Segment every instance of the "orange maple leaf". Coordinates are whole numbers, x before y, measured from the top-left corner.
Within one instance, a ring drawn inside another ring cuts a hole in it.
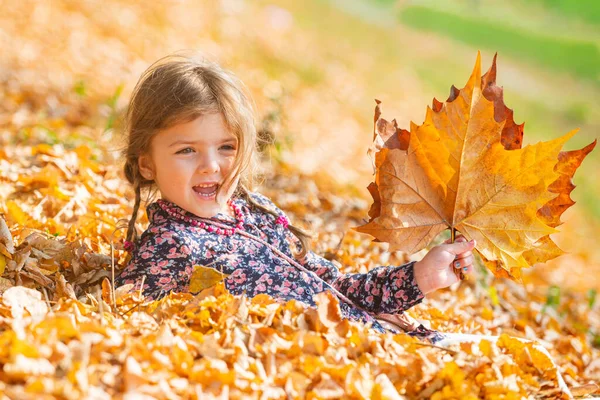
[[[571,178],[586,155],[594,148],[596,141],[580,150],[561,152],[562,145],[578,131],[574,130],[559,138],[522,147],[523,125],[515,124],[512,111],[503,103],[502,88],[496,85],[496,56],[488,72],[482,76],[479,52],[474,69],[465,87],[460,90],[452,86],[450,97],[443,104],[434,98],[432,108],[428,107],[424,123],[419,126],[411,122],[410,131],[398,128],[395,120],[389,122],[381,118],[380,102],[376,100],[374,142],[368,153],[374,157],[375,182],[368,186],[374,202],[369,212],[370,222],[355,229],[374,236],[377,241],[390,242],[390,249],[414,253],[426,247],[441,232],[449,227],[478,242],[476,250],[494,274],[520,280],[520,269],[555,258],[563,253],[549,237],[560,223],[560,215],[573,204],[570,194],[574,187]]]

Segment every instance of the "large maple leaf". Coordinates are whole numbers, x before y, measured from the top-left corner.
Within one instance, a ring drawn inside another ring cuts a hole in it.
[[[390,251],[397,250],[413,253],[425,248],[439,233],[449,228],[477,241],[476,250],[495,275],[520,280],[520,269],[555,258],[564,253],[549,237],[560,223],[560,215],[575,202],[569,196],[574,187],[571,179],[584,158],[595,147],[596,141],[577,151],[561,151],[563,146],[578,130],[574,130],[559,138],[522,147],[523,124],[517,125],[513,119],[513,112],[504,104],[502,88],[496,85],[496,56],[488,72],[481,77],[481,60],[478,52],[475,67],[465,87],[460,90],[452,86],[450,97],[443,103],[434,99],[421,126],[411,123],[410,131],[398,128],[395,120],[389,122],[381,118],[380,101],[375,108],[374,142],[368,153],[374,158],[375,182],[368,187],[374,201],[369,213],[370,221],[356,230],[373,235],[376,241],[390,242]]]

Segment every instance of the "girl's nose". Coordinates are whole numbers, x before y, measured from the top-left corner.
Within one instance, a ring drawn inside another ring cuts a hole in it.
[[[204,173],[213,173],[218,172],[219,167],[217,158],[211,154],[204,154],[199,160],[199,164],[197,168],[199,172]]]

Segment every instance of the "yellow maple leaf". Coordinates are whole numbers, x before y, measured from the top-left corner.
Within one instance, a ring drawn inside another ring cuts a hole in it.
[[[191,293],[197,293],[203,290],[214,286],[225,279],[230,274],[225,274],[207,266],[198,265],[194,265],[193,267],[194,269],[190,281],[189,289]]]
[[[395,121],[389,122],[380,117],[379,100],[375,112],[374,143],[368,153],[374,154],[375,182],[368,187],[375,201],[369,212],[371,220],[356,230],[373,235],[376,240],[390,242],[390,249],[414,253],[426,247],[439,233],[449,228],[460,232],[468,239],[477,241],[476,250],[495,274],[520,280],[520,269],[557,257],[563,253],[549,238],[559,223],[560,214],[573,203],[568,194],[573,189],[571,178],[583,159],[595,146],[595,142],[583,149],[571,152],[560,152],[563,146],[578,130],[572,131],[557,139],[522,147],[523,125],[514,124],[513,112],[503,104],[501,88],[495,85],[496,66],[495,59],[489,71],[481,77],[480,53],[471,76],[463,89],[452,88],[450,97],[444,104],[434,99],[432,108],[428,107],[424,123],[419,126],[411,122],[410,132],[398,128]]]

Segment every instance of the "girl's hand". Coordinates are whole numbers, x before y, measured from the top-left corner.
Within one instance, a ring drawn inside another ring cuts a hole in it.
[[[423,259],[414,264],[414,269],[415,279],[421,291],[425,294],[451,285],[459,280],[454,271],[454,264],[458,262],[464,274],[469,273],[473,271],[473,256],[471,251],[475,246],[475,240],[469,242],[462,236],[457,236],[454,243],[450,243],[450,239],[430,250]]]

